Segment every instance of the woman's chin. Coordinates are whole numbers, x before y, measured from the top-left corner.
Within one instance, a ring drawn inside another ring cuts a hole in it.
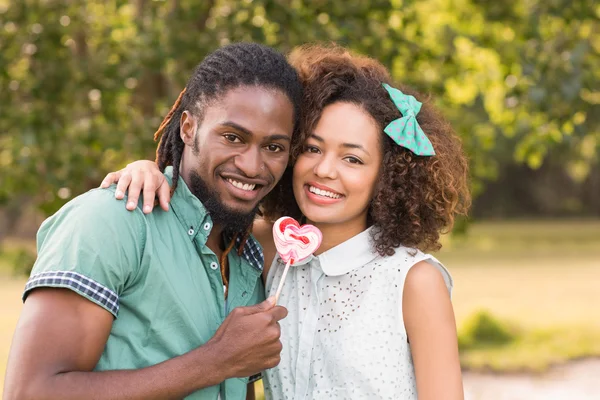
[[[302,212],[306,219],[308,223],[315,224],[335,224],[338,220],[336,216],[326,210],[320,210],[315,212],[315,210],[307,210],[307,212]]]

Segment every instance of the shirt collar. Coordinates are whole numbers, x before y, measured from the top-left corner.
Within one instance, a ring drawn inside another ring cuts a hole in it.
[[[192,194],[184,180],[180,177],[178,180],[178,184],[171,200],[171,208],[186,231],[191,242],[200,234],[201,241],[205,243],[213,227],[213,223],[211,218],[203,204],[196,196]],[[243,238],[243,234],[239,234],[236,239],[235,248],[242,257],[255,269],[262,271],[264,264],[264,257],[262,248],[252,235],[248,237],[241,252],[239,250]],[[165,168],[164,175],[172,187],[173,170],[172,165]],[[232,235],[224,238],[227,244],[232,239]]]
[[[338,276],[343,275],[365,265],[375,259],[379,255],[373,249],[373,244],[371,238],[371,227],[344,242],[330,249],[316,257],[317,258],[324,273],[329,276]]]

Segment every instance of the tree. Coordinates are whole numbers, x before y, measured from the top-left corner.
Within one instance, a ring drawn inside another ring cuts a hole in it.
[[[134,159],[152,157],[155,146],[150,137],[184,85],[194,66],[209,52],[226,43],[242,40],[258,41],[287,52],[295,46],[310,41],[333,41],[378,59],[390,67],[395,78],[433,96],[462,137],[471,158],[475,191],[480,192],[484,181],[495,178],[501,166],[519,161],[537,169],[550,152],[567,164],[573,176],[584,177],[596,161],[600,140],[600,61],[599,8],[593,0],[568,0],[493,2],[478,0],[374,0],[367,2],[359,0],[240,0],[173,0],[169,1],[131,0],[0,0],[0,203],[18,205],[29,202],[49,215],[75,195],[97,185],[106,172]]]

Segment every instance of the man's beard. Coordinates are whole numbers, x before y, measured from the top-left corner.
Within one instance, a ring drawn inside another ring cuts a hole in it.
[[[217,192],[208,187],[196,171],[191,171],[189,176],[190,178],[189,190],[200,200],[211,217],[214,224],[223,228],[224,232],[232,233],[245,232],[251,225],[259,209],[258,205],[249,212],[243,212],[230,209],[222,203]]]

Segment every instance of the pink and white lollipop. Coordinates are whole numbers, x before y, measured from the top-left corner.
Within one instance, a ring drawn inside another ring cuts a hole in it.
[[[279,255],[286,264],[282,277],[275,295],[276,301],[278,300],[281,291],[290,265],[304,260],[314,253],[319,247],[322,241],[322,233],[317,227],[308,224],[300,226],[296,220],[290,217],[282,217],[275,222],[273,229],[274,241]]]

